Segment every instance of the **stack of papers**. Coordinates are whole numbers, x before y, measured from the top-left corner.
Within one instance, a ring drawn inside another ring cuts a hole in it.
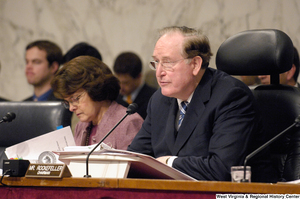
[[[24,159],[28,160],[32,163],[38,163],[39,157],[42,153],[46,152],[59,151],[63,150],[65,147],[70,146],[75,146],[75,142],[70,126],[57,130],[51,132],[34,138],[17,144],[7,148],[5,152],[8,159]]]

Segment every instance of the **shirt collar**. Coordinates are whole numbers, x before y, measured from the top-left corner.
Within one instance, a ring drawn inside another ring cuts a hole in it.
[[[144,83],[140,84],[138,88],[133,91],[130,95],[131,95],[131,100],[134,101],[142,88],[143,87],[145,83],[143,82]],[[127,97],[128,96],[123,96],[123,100],[126,101]]]
[[[33,100],[36,101],[47,101],[48,97],[51,95],[52,91],[52,89],[49,90],[45,93],[38,97],[34,94],[33,96]]]
[[[193,96],[194,92],[193,92],[186,101],[189,103],[190,103]],[[180,108],[181,104],[181,102],[184,100],[178,99],[177,100],[178,105]]]

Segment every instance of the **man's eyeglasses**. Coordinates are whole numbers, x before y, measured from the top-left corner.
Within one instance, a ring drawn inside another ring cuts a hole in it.
[[[74,105],[72,106],[77,106],[79,103],[81,97],[85,92],[85,91],[76,97],[72,97],[71,96],[70,101],[63,100],[62,103],[63,106],[67,109],[71,108],[70,107],[70,104]]]
[[[161,64],[163,70],[168,71],[173,71],[173,68],[176,64],[177,63],[183,60],[187,59],[189,58],[182,58],[184,59],[180,59],[175,61],[167,61],[163,62],[157,61],[151,61],[150,64],[150,68],[153,70],[157,70],[158,65]]]

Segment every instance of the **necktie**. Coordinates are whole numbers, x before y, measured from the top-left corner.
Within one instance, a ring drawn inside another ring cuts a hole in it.
[[[126,102],[129,104],[133,103],[132,102],[131,95],[128,95],[127,98]]]
[[[184,101],[182,101],[181,104],[180,112],[178,124],[178,129],[179,129],[184,118],[185,113],[186,113],[188,102]]]

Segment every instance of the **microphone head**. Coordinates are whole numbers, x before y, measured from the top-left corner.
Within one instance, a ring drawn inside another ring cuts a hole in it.
[[[296,126],[297,127],[299,127],[300,125],[300,116],[299,114],[295,120]]]
[[[16,114],[12,112],[9,112],[1,119],[5,122],[10,122],[16,118]]]
[[[133,103],[129,105],[127,109],[126,113],[130,114],[128,115],[135,113],[137,110],[138,109],[138,105],[135,103]]]

